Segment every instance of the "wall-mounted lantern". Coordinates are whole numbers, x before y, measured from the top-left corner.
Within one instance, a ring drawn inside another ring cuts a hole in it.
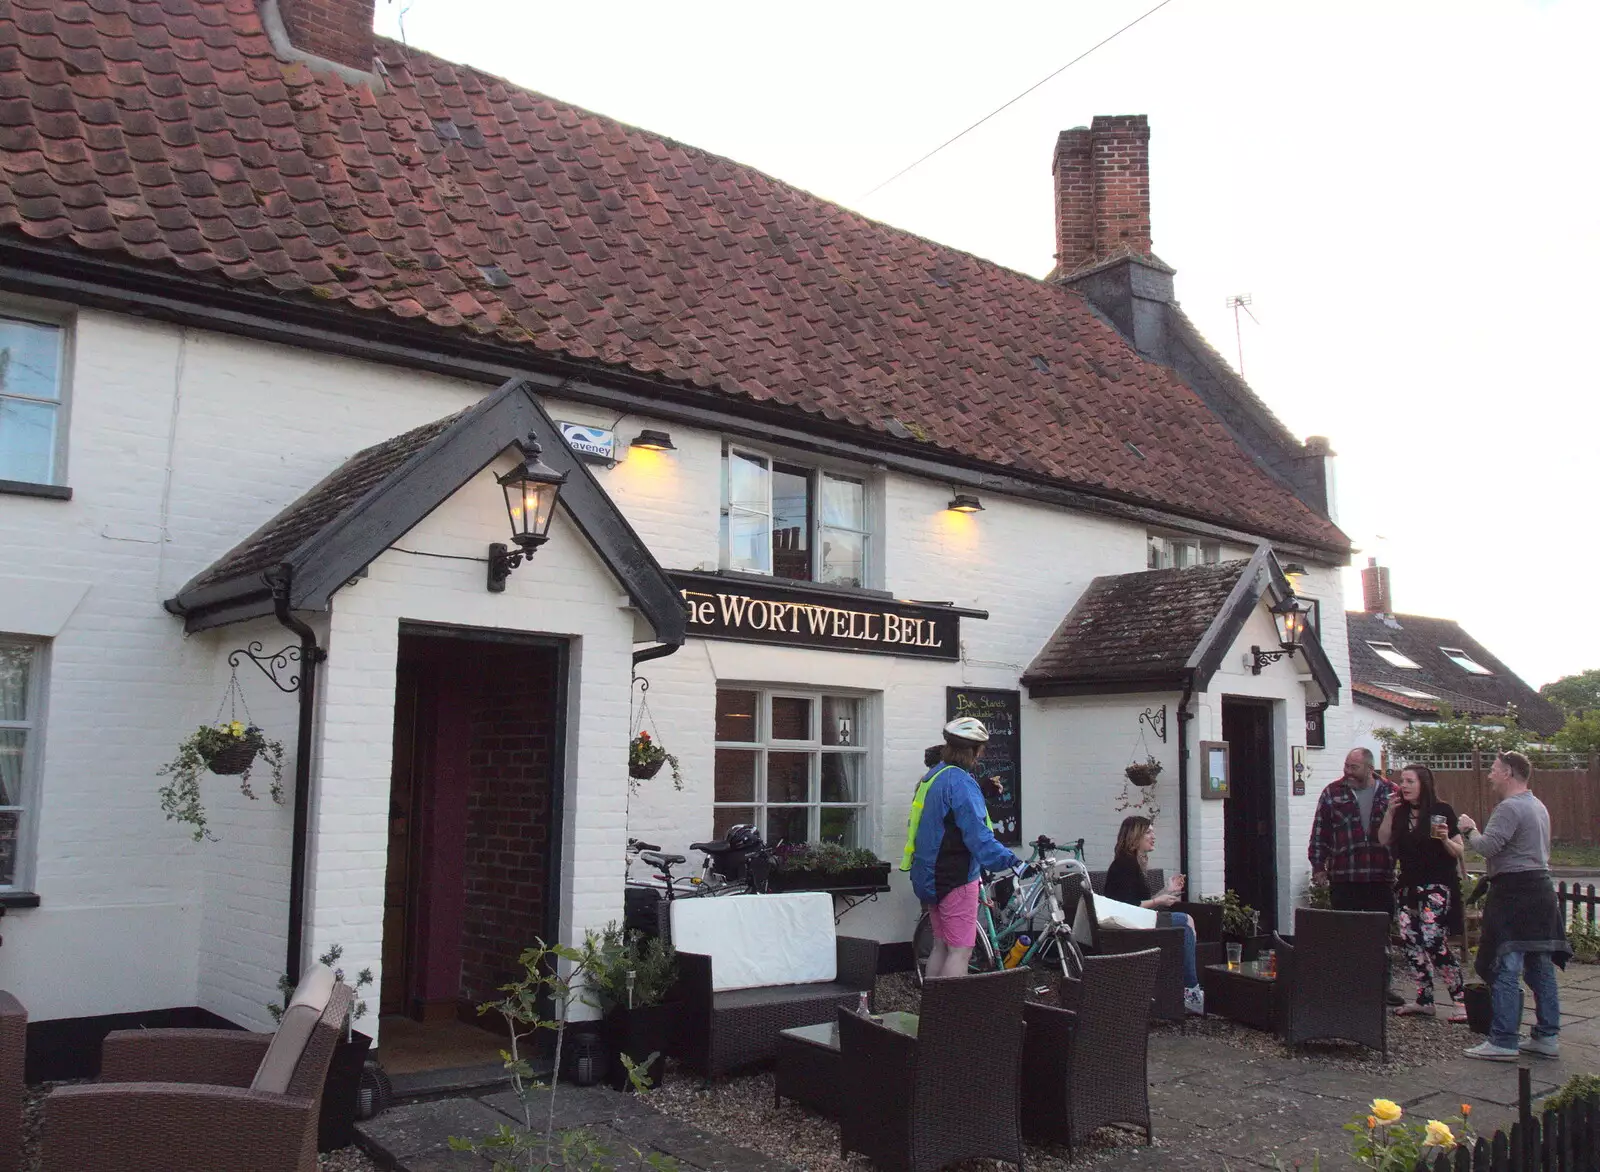
[[[557,472],[542,462],[540,445],[530,437],[523,446],[527,457],[513,470],[497,478],[504,492],[515,550],[502,543],[490,543],[487,588],[490,592],[503,592],[508,575],[548,539],[548,532],[566,474]]]
[[[976,494],[962,493],[957,493],[949,503],[946,508],[951,511],[970,514],[985,510]]]
[[[651,429],[643,429],[630,443],[630,447],[651,451],[676,450],[669,433],[663,430]]]
[[[1269,609],[1278,628],[1281,651],[1263,651],[1257,646],[1252,646],[1250,666],[1253,674],[1259,675],[1262,667],[1286,656],[1292,656],[1294,651],[1303,647],[1312,603],[1291,594]]]

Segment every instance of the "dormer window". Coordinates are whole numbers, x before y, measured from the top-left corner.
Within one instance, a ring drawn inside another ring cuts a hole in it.
[[[774,458],[766,454],[730,446],[725,449],[723,463],[721,546],[723,568],[796,580],[857,587],[868,585],[871,551],[866,480]]]
[[[1479,663],[1463,650],[1458,648],[1441,647],[1440,650],[1453,662],[1467,672],[1477,675],[1492,675],[1496,673]]]
[[[1420,665],[1398,650],[1392,643],[1368,641],[1369,648],[1387,663],[1397,668],[1412,670],[1420,670]]]
[[[1147,565],[1149,569],[1185,568],[1201,565],[1216,564],[1220,559],[1220,548],[1218,544],[1149,534],[1147,545],[1148,550]]]

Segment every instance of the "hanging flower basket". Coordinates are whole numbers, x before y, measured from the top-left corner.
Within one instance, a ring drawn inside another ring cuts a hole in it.
[[[1145,762],[1135,762],[1126,767],[1125,775],[1131,784],[1142,787],[1149,787],[1155,784],[1162,770],[1162,764],[1151,756]]]
[[[653,740],[648,731],[641,730],[631,741],[629,755],[629,774],[632,779],[645,780],[653,778],[664,765],[671,765],[675,789],[681,790],[683,786],[678,759]]]
[[[207,737],[195,746],[208,770],[217,776],[238,776],[246,774],[265,744],[265,739],[258,727],[241,727],[236,720],[226,730],[216,729],[228,735],[220,737]],[[212,731],[202,729],[203,734]]]
[[[235,721],[200,727],[180,743],[175,758],[157,772],[171,779],[158,790],[162,809],[168,819],[190,824],[195,841],[217,837],[209,832],[207,815],[200,799],[200,777],[208,771],[217,775],[238,777],[241,794],[253,800],[257,797],[250,784],[250,773],[259,758],[265,760],[272,773],[270,794],[274,802],[282,804],[284,793],[282,782],[284,749],[280,742],[267,738],[259,727]]]

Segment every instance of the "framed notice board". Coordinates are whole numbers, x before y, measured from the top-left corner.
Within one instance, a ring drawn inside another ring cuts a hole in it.
[[[1016,690],[959,688],[947,688],[947,720],[968,716],[982,720],[991,735],[976,769],[977,778],[986,798],[989,814],[997,840],[1008,845],[1021,845],[1020,710],[1020,692]]]
[[[1208,800],[1226,800],[1230,795],[1230,747],[1227,741],[1201,741],[1198,746],[1200,766],[1201,798]]]

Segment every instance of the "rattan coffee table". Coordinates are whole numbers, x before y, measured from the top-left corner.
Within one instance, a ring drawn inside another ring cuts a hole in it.
[[[1226,965],[1209,965],[1202,968],[1201,979],[1205,997],[1205,1009],[1208,1014],[1215,1014],[1257,1029],[1272,1032],[1275,1026],[1274,1002],[1275,978],[1266,962],[1246,962],[1234,967]]]
[[[808,1107],[830,1118],[838,1118],[838,1094],[841,1055],[837,1020],[780,1031],[777,1037],[774,1106],[786,1098]],[[901,1012],[880,1014],[882,1025],[915,1038],[919,1020],[917,1015]]]

